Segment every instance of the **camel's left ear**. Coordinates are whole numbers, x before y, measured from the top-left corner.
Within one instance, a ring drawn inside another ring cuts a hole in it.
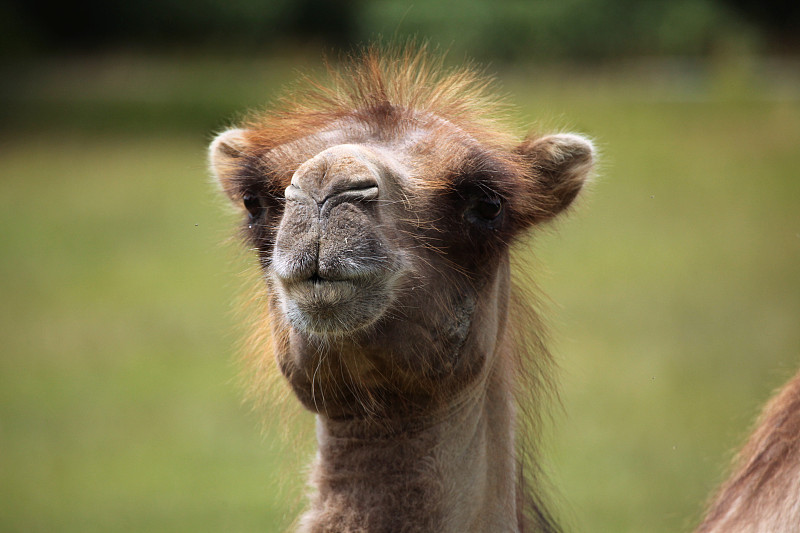
[[[578,135],[572,134],[557,134],[536,138],[527,138],[515,151],[524,158],[525,164],[529,166],[528,200],[519,213],[527,225],[552,219],[567,208],[577,196],[590,174],[594,163],[595,151],[590,141]]]

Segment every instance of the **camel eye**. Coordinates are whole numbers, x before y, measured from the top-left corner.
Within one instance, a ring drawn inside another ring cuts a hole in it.
[[[243,204],[245,208],[248,212],[251,219],[255,219],[260,217],[263,213],[264,207],[259,196],[251,193],[245,193],[242,198]]]
[[[467,220],[474,224],[485,226],[493,227],[500,218],[503,211],[503,203],[502,199],[494,195],[489,195],[481,194],[472,198],[465,213]]]
[[[502,212],[503,208],[502,201],[496,197],[486,198],[482,198],[477,200],[472,208],[473,212],[482,219],[488,222],[496,220]]]

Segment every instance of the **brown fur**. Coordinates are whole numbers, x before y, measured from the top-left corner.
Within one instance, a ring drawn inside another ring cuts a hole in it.
[[[313,503],[299,525],[303,531],[554,531],[558,529],[542,498],[542,475],[535,461],[515,452],[514,439],[529,436],[527,450],[535,449],[537,410],[548,390],[549,357],[532,299],[519,289],[511,290],[509,246],[534,225],[554,217],[574,200],[592,165],[592,145],[577,136],[532,136],[518,145],[497,117],[505,107],[487,91],[488,79],[469,68],[448,70],[423,50],[410,47],[383,54],[372,48],[340,70],[330,70],[327,83],[306,79],[271,111],[252,116],[241,129],[223,133],[211,146],[211,162],[222,188],[235,204],[255,211],[243,228],[243,236],[257,252],[265,274],[251,362],[255,394],[261,394],[274,375],[272,358],[301,402],[318,415],[319,454],[312,475]],[[371,183],[380,191],[378,201],[368,200]],[[336,284],[343,272],[356,281]],[[481,214],[497,207],[502,215]]]
[[[744,532],[763,533],[788,533],[800,530],[800,437],[800,372],[766,405],[753,433],[737,457],[732,475],[721,487],[715,497],[703,522],[698,529],[698,533]]]

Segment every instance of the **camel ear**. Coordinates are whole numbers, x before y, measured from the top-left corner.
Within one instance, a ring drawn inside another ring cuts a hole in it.
[[[542,137],[526,139],[516,150],[530,166],[530,199],[529,206],[523,210],[523,216],[529,224],[545,221],[553,218],[567,208],[576,197],[591,173],[595,157],[595,150],[591,142],[583,137],[573,134],[556,134]]]
[[[211,143],[209,149],[209,164],[211,170],[224,192],[235,202],[239,202],[241,194],[237,181],[237,174],[242,158],[246,156],[250,144],[246,138],[247,130],[241,129],[230,129],[218,135]]]

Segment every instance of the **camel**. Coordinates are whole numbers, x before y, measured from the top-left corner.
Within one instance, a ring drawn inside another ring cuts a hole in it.
[[[430,53],[410,47],[387,52],[370,48],[338,70],[330,69],[327,83],[307,78],[270,111],[253,115],[242,124],[218,135],[209,148],[210,166],[223,192],[242,213],[242,238],[257,256],[261,274],[256,298],[261,307],[251,364],[257,390],[275,366],[302,405],[315,414],[318,449],[310,477],[311,502],[296,526],[300,532],[545,532],[561,530],[544,496],[544,480],[536,459],[537,410],[550,390],[549,356],[534,297],[510,277],[514,246],[568,209],[591,175],[596,151],[589,139],[572,133],[530,134],[520,142],[497,117],[504,106],[490,94],[488,80],[472,68],[447,69]],[[730,524],[762,504],[746,492],[759,490],[758,484],[733,481],[721,491],[700,531],[734,531]],[[797,504],[770,525],[799,524]],[[750,449],[761,450],[765,439],[757,435]],[[800,503],[796,482],[788,492]],[[778,496],[762,492],[766,506]],[[781,487],[798,478],[794,469]],[[797,458],[796,449],[780,449]]]
[[[717,492],[697,533],[787,533],[800,531],[800,373],[797,373],[767,404],[762,412],[754,430],[734,462],[733,472]]]

